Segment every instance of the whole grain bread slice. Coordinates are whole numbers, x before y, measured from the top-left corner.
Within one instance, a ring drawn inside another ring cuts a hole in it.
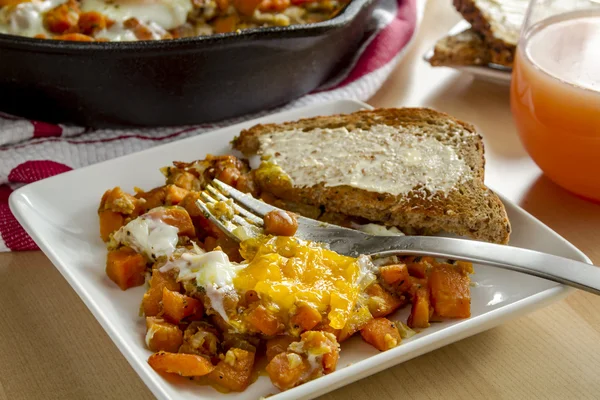
[[[516,48],[519,39],[520,31],[526,12],[529,0],[453,0],[454,6],[471,25],[474,30],[484,36],[490,51],[492,63],[509,67],[513,65]]]
[[[243,131],[232,143],[233,147],[248,156],[261,153],[261,136],[271,133],[299,129],[305,132],[318,128],[345,128],[350,131],[357,129],[368,130],[375,125],[385,125],[399,128],[398,135],[409,131],[413,134],[432,137],[443,144],[455,146],[457,155],[467,164],[471,171],[469,180],[444,193],[428,194],[416,187],[407,194],[396,195],[373,192],[349,186],[327,186],[317,182],[312,187],[296,187],[285,173],[259,173],[265,162],[255,172],[256,182],[261,190],[283,199],[319,207],[327,211],[361,218],[388,226],[396,226],[407,234],[432,234],[443,231],[494,243],[508,243],[511,228],[504,206],[496,194],[484,185],[484,147],[482,139],[473,126],[440,112],[424,108],[402,108],[358,111],[354,113],[317,117],[279,124],[258,125]]]
[[[442,38],[435,44],[433,56],[428,61],[433,66],[458,66],[481,65],[488,65],[491,61],[491,54],[489,49],[482,36],[477,32],[472,29],[468,29],[453,35],[449,35]]]

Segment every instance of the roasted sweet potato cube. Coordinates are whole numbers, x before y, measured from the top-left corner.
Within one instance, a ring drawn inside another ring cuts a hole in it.
[[[236,348],[231,348],[225,355],[224,359],[219,362],[216,367],[208,376],[209,379],[229,390],[240,392],[246,389],[250,383],[255,356],[256,355],[252,352]]]
[[[182,202],[182,201],[189,192],[188,190],[174,185],[168,185],[166,190],[166,194],[165,201],[167,205],[177,205]]]
[[[161,312],[162,308],[163,289],[165,288],[171,291],[179,292],[181,284],[176,281],[175,277],[168,273],[164,273],[157,269],[152,269],[152,276],[150,280],[150,287],[144,295],[142,302],[142,308],[145,316],[156,316]]]
[[[157,207],[164,206],[166,201],[166,186],[162,186],[153,189],[147,192],[140,192],[136,194],[136,198],[144,200],[143,207],[144,211],[147,211]]]
[[[271,336],[276,335],[279,330],[279,322],[276,316],[271,313],[262,305],[259,305],[251,310],[246,316],[246,320],[252,327],[266,335]]]
[[[167,320],[177,323],[181,322],[182,319],[193,316],[197,319],[201,318],[203,314],[203,307],[201,302],[194,298],[169,290],[165,286],[163,289],[162,304],[164,316]]]
[[[305,376],[310,370],[310,365],[308,361],[296,353],[288,353],[284,352],[275,356],[269,363],[266,368],[266,370],[274,386],[275,386],[281,390],[286,390],[295,387],[302,383]]]
[[[380,271],[381,277],[386,284],[396,286],[394,285],[402,284],[403,281],[409,281],[409,275],[407,266],[404,264],[395,264],[391,265],[381,266]]]
[[[99,218],[100,230],[100,235],[103,241],[106,242],[109,240],[110,235],[119,229],[123,224],[125,219],[121,213],[116,212],[109,210],[100,210],[98,213]]]
[[[178,352],[179,349],[183,342],[183,333],[177,325],[169,323],[160,318],[152,317],[146,317],[146,345],[150,350],[155,352],[159,351]]]
[[[167,180],[167,183],[175,185],[183,189],[190,190],[198,190],[199,182],[197,177],[191,173],[186,171],[180,170],[174,168],[170,170],[173,171]]]
[[[47,11],[44,17],[44,25],[46,29],[53,33],[58,34],[66,33],[71,30],[76,29],[79,17],[79,3],[74,0],[70,0],[64,4],[61,4]]]
[[[161,351],[150,356],[148,362],[153,369],[159,372],[174,373],[179,375],[188,377],[203,376],[212,372],[215,368],[209,360],[203,357],[198,355],[179,353],[172,353]]]
[[[289,344],[297,340],[293,337],[289,336],[277,336],[277,337],[270,339],[266,341],[266,355],[269,362],[278,354],[286,352],[288,348]]]
[[[431,265],[419,258],[417,258],[418,261],[409,262],[406,264],[409,275],[418,278],[426,278],[428,270]]]
[[[429,323],[432,312],[430,305],[429,292],[426,287],[421,287],[416,290],[412,300],[412,305],[411,312],[408,319],[407,324],[410,328],[425,328],[429,327]]]
[[[441,265],[436,267],[430,272],[429,285],[431,293],[431,299],[434,311],[437,316],[451,318],[466,318],[470,317],[470,281],[468,277],[460,272],[458,269],[450,265]]]
[[[103,194],[98,211],[108,210],[127,215],[133,214],[138,209],[140,200],[125,192],[119,187],[115,187],[115,188],[108,190]]]
[[[366,293],[370,296],[367,304],[372,316],[376,318],[387,316],[402,306],[403,302],[402,299],[388,292],[379,284],[376,283],[371,285],[366,289]]]
[[[385,351],[397,346],[401,343],[401,336],[395,324],[386,318],[375,318],[367,323],[367,324],[361,331],[361,336],[365,341],[381,351]]]
[[[242,15],[251,16],[258,7],[262,1],[263,0],[233,0],[233,3],[235,7]]]
[[[165,207],[155,209],[148,212],[149,216],[162,220],[166,224],[176,227],[180,236],[195,237],[195,228],[189,215],[185,209],[177,206]]]
[[[123,247],[119,249],[110,251],[107,256],[106,272],[107,276],[123,290],[144,284],[145,280],[146,261],[142,255],[137,253],[132,249],[128,247]]]
[[[292,325],[297,326],[303,330],[310,330],[314,328],[322,319],[321,315],[317,309],[310,307],[306,305],[302,305],[297,308],[297,312],[291,319]]]

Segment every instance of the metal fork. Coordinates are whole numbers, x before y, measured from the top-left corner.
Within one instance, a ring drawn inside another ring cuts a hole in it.
[[[424,255],[449,259],[457,259],[519,272],[543,278],[600,295],[600,269],[592,265],[562,257],[532,250],[471,240],[428,236],[376,236],[299,216],[296,237],[308,241],[324,243],[332,250],[340,254],[355,257],[362,254],[377,257],[384,257],[398,255]],[[201,194],[201,199],[197,203],[207,217],[225,233],[237,242],[241,241],[238,227],[255,232],[262,229],[264,216],[269,212],[275,210],[284,211],[245,194],[226,184],[215,179]],[[237,214],[232,218],[226,215],[216,216],[210,210],[214,204],[221,201],[228,201]]]

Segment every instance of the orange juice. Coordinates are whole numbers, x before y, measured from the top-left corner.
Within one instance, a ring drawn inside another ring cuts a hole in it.
[[[549,178],[561,186],[583,197],[600,201],[600,12],[596,11],[570,13],[548,19],[530,29],[522,39],[518,48],[513,71],[511,91],[511,102],[512,112],[522,141],[528,153]]]

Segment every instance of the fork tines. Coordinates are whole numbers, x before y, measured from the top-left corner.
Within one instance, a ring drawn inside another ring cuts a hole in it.
[[[215,179],[201,193],[201,197],[196,203],[208,219],[231,238],[238,242],[247,237],[263,229],[263,216],[270,211],[276,209],[258,200],[254,199],[251,195],[245,194],[226,184]],[[219,202],[223,202],[232,208],[229,210],[216,210],[215,205]]]

